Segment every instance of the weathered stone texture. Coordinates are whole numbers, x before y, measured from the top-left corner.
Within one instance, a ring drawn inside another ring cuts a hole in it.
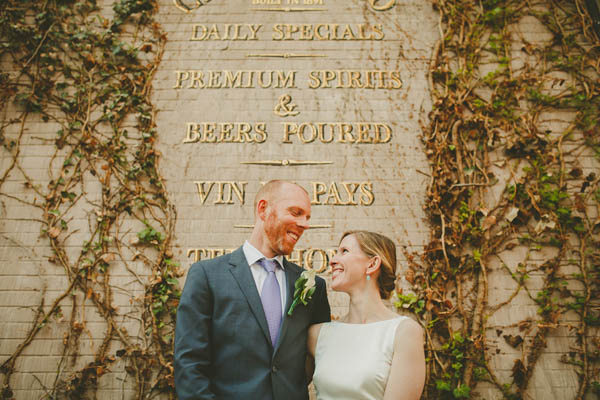
[[[185,271],[193,261],[189,248],[235,249],[242,244],[251,231],[245,226],[252,225],[252,200],[261,183],[275,178],[296,181],[313,195],[315,182],[322,182],[329,189],[333,182],[343,196],[343,182],[372,183],[373,204],[367,205],[314,204],[312,224],[327,226],[305,232],[298,248],[335,248],[342,233],[350,229],[366,229],[387,234],[398,244],[400,276],[407,270],[402,250],[420,254],[430,234],[423,210],[429,168],[420,139],[420,122],[431,108],[427,74],[432,48],[439,35],[437,14],[426,1],[404,0],[389,11],[373,12],[365,1],[323,1],[320,11],[290,12],[257,11],[251,0],[214,0],[190,13],[182,13],[170,0],[162,0],[158,18],[168,36],[163,60],[154,80],[154,103],[158,110],[157,122],[159,149],[162,154],[160,168],[177,211],[175,256]],[[25,338],[42,297],[46,307],[64,291],[68,282],[59,266],[47,262],[52,253],[40,232],[39,211],[14,199],[35,200],[36,194],[24,187],[23,173],[14,169],[2,187],[0,208],[0,362],[5,360]],[[70,301],[66,301],[60,316],[50,320],[18,360],[11,382],[16,399],[42,398],[44,394],[42,387],[52,387],[63,351],[62,336],[70,314]],[[187,70],[297,70],[296,88],[200,89],[175,88],[177,72]],[[283,122],[379,122],[388,124],[394,129],[390,142],[381,144],[301,142],[297,135],[284,144]],[[563,328],[555,330],[547,340],[558,353],[545,353],[536,368],[529,396],[539,399],[570,399],[577,390],[577,375],[559,359],[573,339]],[[272,25],[280,23],[382,24],[386,38],[381,41],[272,41]],[[38,185],[48,185],[48,169],[58,168],[50,160],[56,149],[51,142],[60,126],[29,117],[19,160],[28,176]],[[398,70],[404,86],[396,90],[374,89],[307,88],[309,70]],[[509,346],[493,327],[507,327],[529,317],[536,318],[537,307],[523,289],[512,303],[490,316],[488,337],[493,338],[500,352],[489,361],[504,381],[510,381],[511,368],[520,351]],[[185,143],[187,123],[266,123],[268,136],[264,143]],[[112,291],[113,302],[124,321],[136,310],[131,300],[144,291],[130,270],[144,280],[150,272],[126,250],[127,260],[111,263],[112,278],[123,291]],[[190,41],[194,24],[227,24],[263,24],[257,41]],[[85,303],[86,326],[80,337],[78,367],[89,361],[107,325],[89,299]],[[124,366],[118,360],[99,381],[98,399],[134,398],[132,378],[124,371]],[[233,193],[233,204],[217,204],[215,187],[202,204],[195,181],[246,182],[243,205]],[[490,304],[498,304],[509,298],[518,287],[499,263],[490,267]],[[68,253],[75,258],[88,231],[90,211],[82,208],[69,223]],[[551,37],[533,18],[520,24],[520,34],[529,41],[546,41]],[[240,163],[263,160],[329,161],[326,165],[292,166],[249,165]],[[282,118],[273,113],[281,95],[289,94],[300,115]],[[329,294],[334,317],[341,317],[347,310],[348,296],[333,292]],[[518,246],[503,257],[509,270],[514,271],[527,250]],[[120,232],[125,243],[134,238],[141,224],[125,220]],[[477,388],[477,399],[499,399],[497,389],[482,383]],[[564,130],[566,117],[557,114],[548,116],[548,129]],[[136,319],[124,324],[131,335],[144,335]],[[533,273],[527,286],[534,293],[540,287],[543,277]],[[99,198],[100,186],[87,186],[89,201]],[[5,151],[0,159],[0,173],[13,161]],[[588,153],[584,174],[598,167]],[[11,124],[5,132],[7,138],[16,136],[19,128]],[[518,334],[531,341],[526,332],[503,330],[503,334]],[[498,197],[504,185],[500,185],[490,193]],[[254,56],[258,54],[289,54],[281,57]],[[16,115],[19,111],[11,106],[6,116]],[[409,284],[400,278],[404,290],[410,290]],[[317,57],[288,57],[293,53]],[[327,193],[318,200],[327,204]],[[67,361],[64,374],[73,368]],[[328,267],[322,274],[329,281]],[[517,67],[526,61],[517,58]],[[505,168],[498,166],[498,177]]]

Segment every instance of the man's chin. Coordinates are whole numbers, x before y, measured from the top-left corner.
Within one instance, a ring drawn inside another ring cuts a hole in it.
[[[294,245],[281,245],[279,251],[280,249],[281,255],[289,256],[292,253],[294,249]]]

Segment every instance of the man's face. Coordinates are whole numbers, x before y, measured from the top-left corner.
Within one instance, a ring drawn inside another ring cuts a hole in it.
[[[308,222],[310,218],[310,200],[306,192],[301,188],[295,185],[289,184],[284,184],[279,188],[278,192],[274,194],[271,200],[267,205],[264,229],[268,241],[268,245],[275,255],[290,255],[305,229],[309,227]]]

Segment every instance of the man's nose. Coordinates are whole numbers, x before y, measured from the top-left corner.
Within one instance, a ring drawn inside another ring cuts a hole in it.
[[[300,217],[297,222],[297,225],[301,228],[305,230],[309,228],[310,227],[309,223],[309,219],[306,217]]]

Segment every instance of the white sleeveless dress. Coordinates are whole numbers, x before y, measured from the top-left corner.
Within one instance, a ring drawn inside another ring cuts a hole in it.
[[[323,324],[320,330],[315,351],[315,370],[313,378],[318,400],[381,400],[384,394],[392,362],[395,333],[399,323],[409,317],[401,317],[365,324],[351,324],[339,322],[332,322]]]

